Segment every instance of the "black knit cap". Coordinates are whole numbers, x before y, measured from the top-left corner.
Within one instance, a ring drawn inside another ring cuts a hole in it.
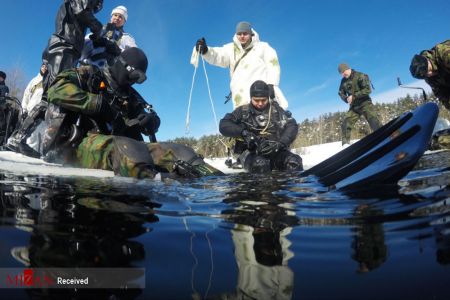
[[[269,93],[269,89],[268,85],[263,81],[259,80],[253,83],[250,88],[250,97],[269,97],[270,91]]]
[[[414,55],[413,59],[412,59],[410,67],[410,71],[412,76],[418,79],[425,79],[428,72],[428,61],[426,57],[421,55]]]
[[[3,77],[1,78],[6,79],[6,73],[2,71],[0,71],[0,77]]]

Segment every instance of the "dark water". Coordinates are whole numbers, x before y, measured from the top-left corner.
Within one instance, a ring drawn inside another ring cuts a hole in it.
[[[9,174],[0,175],[1,221],[0,267],[144,267],[146,271],[146,288],[125,290],[0,290],[0,299],[296,299],[450,299],[450,170],[435,169],[443,164],[443,159],[422,159],[418,169],[401,182],[401,187],[377,187],[369,191],[354,193],[328,191],[312,179],[278,174],[259,176],[240,174],[219,178],[207,178],[191,182],[156,182],[121,179],[26,177]]]

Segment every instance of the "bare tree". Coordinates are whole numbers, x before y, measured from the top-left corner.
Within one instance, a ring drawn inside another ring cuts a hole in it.
[[[23,71],[23,69],[18,66],[14,66],[14,67],[4,72],[7,74],[6,84],[9,88],[9,95],[18,98],[20,102],[21,101],[26,85],[25,75]]]

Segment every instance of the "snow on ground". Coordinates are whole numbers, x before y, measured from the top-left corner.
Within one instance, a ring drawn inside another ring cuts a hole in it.
[[[308,169],[314,166],[335,154],[340,152],[343,148],[340,140],[339,142],[335,142],[309,146],[307,147],[301,147],[298,151],[294,151],[302,157],[304,169]],[[356,142],[355,140],[350,143]]]
[[[24,155],[8,151],[0,151],[0,170],[10,171],[14,173],[36,175],[71,176],[111,177],[114,176],[113,172],[102,170],[77,168],[65,167],[61,165],[48,163],[41,160],[25,156]],[[310,146],[292,150],[302,157],[304,169],[308,169],[333,155],[342,149],[341,142],[336,142]],[[243,172],[243,169],[234,169],[228,168],[225,164],[226,158],[213,158],[209,159],[205,159],[205,161],[223,172],[228,174],[233,173]]]
[[[64,177],[81,176],[98,177],[102,178],[109,177],[114,177],[114,173],[110,171],[95,169],[91,169],[67,167],[57,164],[47,163],[40,159],[30,157],[17,153],[9,151],[0,151],[0,170],[11,171],[9,172],[31,175],[63,176]]]

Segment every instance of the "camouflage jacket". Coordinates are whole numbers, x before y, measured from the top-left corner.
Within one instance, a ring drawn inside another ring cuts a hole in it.
[[[421,55],[423,55],[429,59],[433,67],[433,71],[437,72],[437,75],[429,77],[424,80],[431,86],[433,92],[441,101],[448,102],[450,99],[450,40],[445,41],[445,42],[438,44],[430,50],[421,51]]]
[[[245,129],[256,134],[258,136],[271,140],[279,141],[288,146],[295,140],[298,132],[298,124],[289,111],[286,111],[276,102],[272,100],[265,110],[261,111],[255,110],[251,104],[242,105],[237,108],[231,113],[226,114],[220,122],[220,131],[224,136],[236,138],[241,137],[241,133]]]
[[[100,123],[103,118],[99,113],[99,105],[100,101],[108,101],[111,106],[120,113],[125,122],[135,118],[144,111],[145,100],[140,96],[138,92],[131,87],[125,89],[119,88],[113,88],[114,84],[107,69],[101,70],[94,66],[83,66],[83,67],[67,70],[59,74],[48,90],[48,102],[63,108],[68,111],[82,115],[86,115]],[[123,135],[139,140],[143,140],[139,132],[132,132],[131,130]],[[105,135],[109,132],[103,132]]]
[[[339,89],[338,93],[342,100],[347,103],[347,97],[353,94],[353,100],[351,106],[356,106],[363,102],[363,101],[370,100],[371,87],[371,83],[369,78],[366,74],[356,71],[352,69],[351,75],[347,78],[342,78]]]

